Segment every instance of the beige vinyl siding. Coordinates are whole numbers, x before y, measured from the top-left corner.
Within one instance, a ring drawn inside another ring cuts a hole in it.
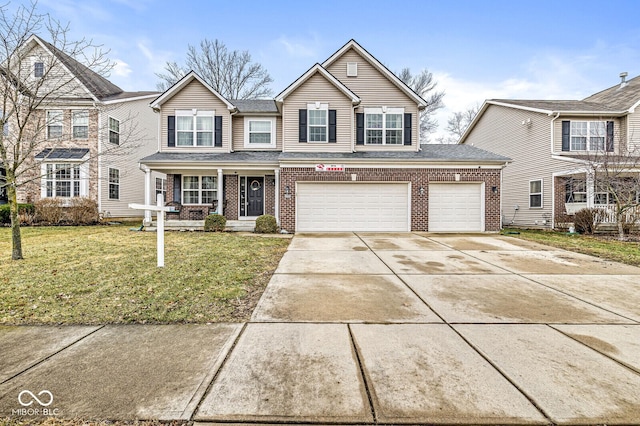
[[[405,113],[412,113],[412,146],[394,146],[360,145],[356,146],[356,151],[392,150],[417,150],[419,146],[418,133],[418,108],[416,103],[358,53],[354,49],[350,49],[328,67],[328,71],[361,98],[361,103],[356,110],[357,114],[364,112],[364,108],[385,106],[392,107],[405,107]],[[347,62],[358,62],[357,77],[346,77]],[[354,127],[354,139],[355,137],[355,125]]]
[[[636,154],[640,154],[640,111],[636,110],[635,112],[627,116],[628,124],[628,133],[627,137],[629,150],[636,153]]]
[[[212,93],[203,85],[195,79],[186,86],[167,101],[161,105],[160,122],[161,151],[168,152],[183,152],[187,151],[208,152],[230,152],[230,146],[229,140],[231,115],[225,103]],[[222,116],[222,147],[175,147],[169,148],[167,145],[167,117],[175,114],[175,110],[188,110],[190,109],[214,110],[216,116]]]
[[[238,115],[232,117],[233,129],[233,151],[250,151],[254,149],[244,147],[244,137],[245,139],[244,128],[245,116],[236,116]],[[276,118],[276,148],[261,148],[258,150],[263,151],[267,150],[274,151],[272,150],[281,151],[282,149],[282,117],[278,116]],[[256,117],[271,117],[264,115],[256,115]]]
[[[569,116],[561,116],[554,121],[554,141],[553,145],[555,154],[556,153],[563,155],[562,146],[562,121],[614,121],[614,142],[615,152],[618,152],[620,138],[625,132],[621,133],[621,120],[618,118],[597,116],[599,117]],[[574,151],[571,153],[584,153],[584,151]],[[566,154],[565,150],[564,154]]]
[[[77,79],[67,71],[60,61],[38,45],[35,45],[23,58],[19,63],[14,64],[12,69],[15,74],[20,76],[21,80],[27,82],[29,88],[32,92],[37,90],[37,94],[43,95],[48,94],[50,98],[91,98],[91,94],[79,83]],[[44,65],[44,71],[46,75],[42,81],[40,79],[33,76],[35,62],[42,62]]]
[[[145,212],[128,208],[128,203],[145,203],[145,173],[140,170],[138,163],[140,159],[157,151],[156,133],[157,129],[157,115],[149,106],[150,98],[109,105],[102,113],[101,132],[101,140],[102,152],[107,152],[100,158],[101,172],[100,189],[101,201],[100,210],[105,216],[120,217],[142,216]],[[118,169],[120,174],[120,195],[119,200],[109,200],[109,185],[108,174],[109,168]],[[120,120],[120,146],[110,143],[108,134],[109,116]],[[155,179],[152,179],[152,189],[155,195]],[[153,173],[154,177],[164,177],[164,175],[157,173]]]
[[[351,100],[321,75],[316,73],[299,87],[284,100],[283,110],[284,150],[288,152],[304,152],[351,152],[352,130],[353,125]],[[337,143],[315,143],[311,142],[299,143],[299,109],[307,109],[307,104],[316,102],[327,103],[329,109],[336,109]]]
[[[552,118],[544,114],[490,105],[464,143],[513,159],[503,171],[502,200],[503,225],[507,226],[511,224],[522,227],[538,227],[542,228],[551,226],[553,198],[552,192],[553,172],[572,169],[574,165],[551,158],[550,133]],[[543,208],[529,208],[529,181],[539,179],[543,180]],[[521,123],[531,118],[530,127]],[[520,209],[515,209],[516,204]],[[541,222],[547,221],[546,225]]]

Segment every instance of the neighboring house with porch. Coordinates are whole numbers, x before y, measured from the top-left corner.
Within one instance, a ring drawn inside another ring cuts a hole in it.
[[[609,164],[609,168],[621,168],[620,161],[632,166],[618,174],[621,181],[632,178],[637,179],[640,150],[640,76],[626,81],[626,73],[621,73],[621,83],[581,100],[531,100],[495,99],[486,101],[460,140],[460,144],[482,148],[512,158],[512,163],[504,170],[502,183],[503,221],[505,226],[553,228],[557,221],[566,222],[566,217],[583,208],[596,207],[605,210],[605,223],[615,223],[615,199],[600,182],[593,165]],[[635,192],[635,202],[639,201],[639,187]],[[628,214],[634,214],[633,208]]]
[[[20,180],[27,183],[18,187],[18,202],[34,202],[43,198],[59,198],[88,197],[96,202],[100,213],[107,217],[140,216],[141,212],[127,208],[129,203],[141,203],[145,198],[144,185],[145,174],[140,170],[137,162],[140,157],[153,153],[157,150],[156,116],[148,107],[149,102],[158,96],[158,92],[126,92],[105,78],[59,50],[38,36],[32,35],[18,51],[19,61],[13,60],[11,67],[14,75],[26,82],[25,87],[45,87],[49,84],[61,93],[44,89],[42,93],[51,94],[51,100],[45,100],[33,116],[34,126],[42,128],[38,133],[38,149],[25,165],[26,171]],[[10,121],[3,130],[6,137],[11,138],[15,127]],[[159,179],[158,186],[162,188],[164,175],[156,172],[152,177]],[[0,203],[6,202],[6,191],[0,192]],[[4,168],[0,166],[0,180],[5,172]]]
[[[317,63],[272,100],[230,100],[224,98],[192,71],[150,104],[157,115],[159,130],[158,152],[139,160],[148,173],[159,172],[167,175],[167,200],[177,207],[169,219],[184,221],[202,221],[206,215],[213,212],[226,215],[227,219],[252,222],[262,214],[275,215],[282,229],[291,232],[334,231],[496,231],[500,229],[500,190],[502,169],[509,159],[469,146],[447,145],[419,145],[419,114],[427,103],[355,41],[351,40],[321,64]],[[147,194],[153,193],[153,185],[147,180]]]

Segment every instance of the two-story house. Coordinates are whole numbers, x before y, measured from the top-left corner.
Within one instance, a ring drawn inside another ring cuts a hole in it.
[[[149,102],[158,96],[158,92],[127,92],[34,34],[21,47],[9,61],[8,72],[21,81],[25,95],[37,98],[38,106],[31,118],[32,140],[23,142],[23,147],[33,143],[32,158],[28,158],[23,167],[17,194],[19,202],[33,202],[43,198],[56,198],[88,197],[96,202],[101,213],[107,217],[139,216],[141,212],[127,208],[128,204],[144,200],[144,175],[136,160],[156,151],[156,116],[148,107]],[[17,127],[9,120],[4,129],[5,138],[16,137]],[[164,175],[156,173],[151,177],[158,180],[158,188],[162,192]]]
[[[500,199],[501,173],[508,159],[470,146],[448,145],[419,145],[419,112],[426,107],[426,102],[355,41],[351,40],[325,61],[314,65],[272,100],[227,100],[192,71],[150,104],[158,114],[158,152],[142,159],[139,163],[150,173],[155,171],[167,174],[167,200],[179,204],[179,220],[201,220],[211,212],[223,213],[227,219],[253,221],[262,214],[275,215],[282,229],[291,232],[332,231],[497,231],[500,227]],[[149,178],[146,189],[150,199],[153,189]]]
[[[606,212],[605,222],[615,223],[615,199],[596,174],[599,168],[610,167],[621,180],[637,177],[640,152],[640,97],[640,76],[626,81],[626,73],[621,73],[621,83],[581,100],[531,100],[497,99],[486,101],[458,143],[492,151],[509,157],[513,161],[503,172],[503,224],[524,227],[553,228],[557,221],[566,221],[565,216],[587,207],[597,207]],[[635,192],[636,203],[640,192],[639,187]]]

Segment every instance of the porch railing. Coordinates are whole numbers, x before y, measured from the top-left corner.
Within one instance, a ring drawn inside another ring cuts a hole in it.
[[[593,207],[601,210],[603,216],[601,222],[605,224],[610,223],[616,223],[616,205],[598,205]],[[627,223],[636,221],[640,221],[640,204],[634,207],[629,209],[625,212],[625,220]],[[566,203],[565,206],[566,210],[569,215],[575,214],[580,209],[586,208],[586,203]]]

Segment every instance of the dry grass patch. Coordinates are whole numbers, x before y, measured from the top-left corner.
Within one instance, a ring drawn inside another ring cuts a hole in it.
[[[288,245],[289,240],[278,238],[261,238],[222,233],[182,232],[166,232],[165,268],[156,268],[156,233],[132,232],[128,226],[93,226],[89,227],[45,227],[23,228],[24,261],[10,261],[10,231],[7,227],[0,230],[0,324],[94,324],[117,323],[199,323],[247,320]]]
[[[605,259],[635,266],[640,266],[640,243],[631,241],[621,241],[603,237],[582,235],[548,231],[511,229],[507,229],[502,232],[514,237],[544,244],[551,246],[576,252],[596,256]],[[520,234],[512,234],[512,232],[517,232]]]

